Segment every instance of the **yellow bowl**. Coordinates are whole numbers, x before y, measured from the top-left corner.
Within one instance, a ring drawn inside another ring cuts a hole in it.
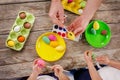
[[[36,42],[36,50],[38,55],[43,59],[47,61],[51,61],[50,62],[59,60],[64,54],[66,50],[66,45],[64,39],[59,36],[58,34],[52,32],[48,32],[46,33],[45,33],[38,37],[37,41]],[[56,48],[52,47],[48,44],[45,43],[42,39],[42,37],[47,36],[49,36],[51,34],[55,36],[56,36],[57,40],[59,44],[60,45],[64,47],[65,48],[64,51],[61,52],[56,50]]]

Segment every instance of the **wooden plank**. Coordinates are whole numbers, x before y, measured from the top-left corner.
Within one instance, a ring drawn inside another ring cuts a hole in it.
[[[48,14],[48,10],[49,2],[37,2],[35,3],[27,3],[19,4],[5,5],[1,5],[0,9],[1,11],[0,16],[0,20],[14,18],[15,19],[19,11],[26,11],[34,14],[36,17],[42,15]]]
[[[0,20],[14,18],[15,19],[18,12],[21,11],[27,11],[33,13],[36,17],[41,15],[45,15],[46,14],[47,15],[49,11],[50,4],[49,0],[48,2],[43,2],[29,3],[18,4],[6,5],[1,5],[0,9],[1,11],[0,15],[3,15],[1,16],[0,16]],[[102,4],[99,10],[115,10],[120,9],[120,5],[119,7],[120,2],[116,3],[104,4]],[[107,14],[110,12],[108,11],[106,14]],[[110,16],[112,15],[108,15],[106,16]],[[116,13],[119,13],[120,11],[118,12]]]
[[[31,36],[24,47],[22,51],[18,52],[15,51],[5,47],[5,45],[3,42],[5,40],[0,39],[2,42],[1,46],[2,45],[4,45],[2,48],[4,49],[0,49],[0,53],[1,51],[0,56],[1,56],[0,59],[0,65],[17,64],[15,63],[27,62],[31,61],[36,58],[37,58],[37,56],[35,48],[36,39],[37,39],[39,35],[38,32],[33,32],[31,35]],[[80,51],[84,52],[85,50],[92,49],[92,47],[87,43],[85,39],[83,39],[79,42],[74,42],[70,40],[65,40],[67,48],[65,56],[69,56],[67,55],[68,53],[72,55],[75,51],[76,52]],[[107,50],[116,49],[120,48],[120,41],[119,37],[120,33],[117,35],[112,36],[112,38],[110,42],[106,47],[100,49],[96,49],[94,50],[100,51]],[[44,32],[39,32],[40,34]]]
[[[0,4],[8,4],[15,3],[19,3],[32,2],[36,2],[39,1],[37,2],[42,1],[51,1],[49,0],[0,0]],[[104,0],[103,3],[108,3],[117,2],[115,3],[120,2],[120,0]]]
[[[18,4],[23,3],[28,3],[37,2],[41,2],[45,1],[44,2],[49,0],[0,0],[0,5],[11,4],[16,4],[20,3]]]
[[[18,77],[29,76],[32,71],[32,62],[27,62],[23,63],[15,64],[10,65],[0,66],[0,79],[9,79],[15,77],[13,78]],[[67,54],[72,56],[66,57],[65,57],[62,59],[56,62],[51,63],[47,63],[47,65],[50,65],[59,64],[65,68],[63,69],[68,69],[66,70],[70,69],[75,68],[85,67],[86,65],[83,54],[84,53],[80,51],[72,53],[75,54],[74,56],[70,54]],[[108,55],[111,59],[115,59],[120,60],[120,57],[117,56],[120,56],[120,49],[113,49],[111,50],[106,50],[97,52],[95,51],[93,52],[97,55]],[[43,70],[44,72],[45,73],[51,72],[47,70]],[[67,61],[66,59],[67,57]]]
[[[35,45],[35,43],[37,39],[42,33],[49,32],[52,30],[50,29],[44,30],[44,29],[40,31],[35,31],[31,32],[29,37],[25,45],[26,46]],[[119,39],[120,31],[120,27],[118,27],[114,25],[113,26],[112,28],[111,26],[112,34],[112,39],[114,40],[114,37],[116,37],[116,40]],[[7,38],[7,35],[0,35],[0,41],[1,39],[0,44],[1,45],[0,48],[7,48],[5,46],[5,42]],[[84,42],[86,40],[83,38],[82,42]],[[118,25],[119,25],[119,24],[118,23]],[[33,39],[34,39],[34,40],[33,41]],[[83,44],[82,43],[82,45],[83,45]],[[114,42],[114,41],[113,41],[113,42]]]
[[[105,21],[107,23],[119,23],[120,21],[120,10],[117,10],[113,11],[106,11],[96,12],[95,17],[94,15],[94,19],[97,19]]]
[[[118,11],[107,11],[97,12],[93,19],[97,19],[102,20],[108,23],[119,23],[114,25],[115,26],[119,26],[120,20],[120,10],[116,10]],[[51,26],[53,25],[51,22],[50,17],[49,19],[48,15],[43,15],[45,16],[42,15],[38,17],[36,17],[35,23],[32,30],[33,31],[47,29],[45,30],[49,29],[53,29],[52,28]],[[8,34],[9,32],[10,31],[15,19],[6,19],[8,20],[4,19],[2,20],[0,20],[0,24],[1,22],[0,27],[1,25],[0,30],[0,34]],[[68,12],[66,13],[68,16],[66,23],[68,23],[65,25],[69,25],[77,16],[73,14],[69,14]],[[109,17],[108,15],[109,12]]]

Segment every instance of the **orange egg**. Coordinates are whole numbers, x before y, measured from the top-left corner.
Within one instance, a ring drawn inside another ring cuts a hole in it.
[[[19,36],[18,39],[19,42],[24,42],[25,41],[25,37],[23,36]]]

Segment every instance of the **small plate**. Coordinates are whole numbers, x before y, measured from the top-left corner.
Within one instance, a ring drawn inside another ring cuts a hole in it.
[[[94,21],[91,22],[87,27],[85,32],[85,36],[88,43],[92,46],[96,48],[101,48],[105,46],[110,42],[111,36],[111,31],[108,25],[104,22],[100,20],[94,20],[98,22],[100,26],[99,30],[96,30],[96,35],[92,34],[91,32],[91,28],[93,28],[93,25]],[[101,32],[102,30],[106,30],[107,31],[107,35],[102,35]]]
[[[64,39],[59,36],[58,34],[52,32],[49,32],[45,33],[38,37],[37,41],[36,42],[36,50],[38,55],[43,59],[47,61],[56,61],[60,59],[64,54],[66,50],[66,45]],[[47,36],[51,35],[51,34],[55,36],[56,36],[57,40],[59,44],[60,45],[64,47],[65,48],[64,51],[60,52],[58,51],[54,48],[50,46],[50,45],[45,43],[42,39],[43,36]]]

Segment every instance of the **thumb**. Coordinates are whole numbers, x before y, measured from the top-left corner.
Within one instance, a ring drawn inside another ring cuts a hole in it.
[[[77,28],[73,31],[75,35],[78,35],[78,33],[81,34],[83,30],[83,29],[84,28],[81,27]]]

